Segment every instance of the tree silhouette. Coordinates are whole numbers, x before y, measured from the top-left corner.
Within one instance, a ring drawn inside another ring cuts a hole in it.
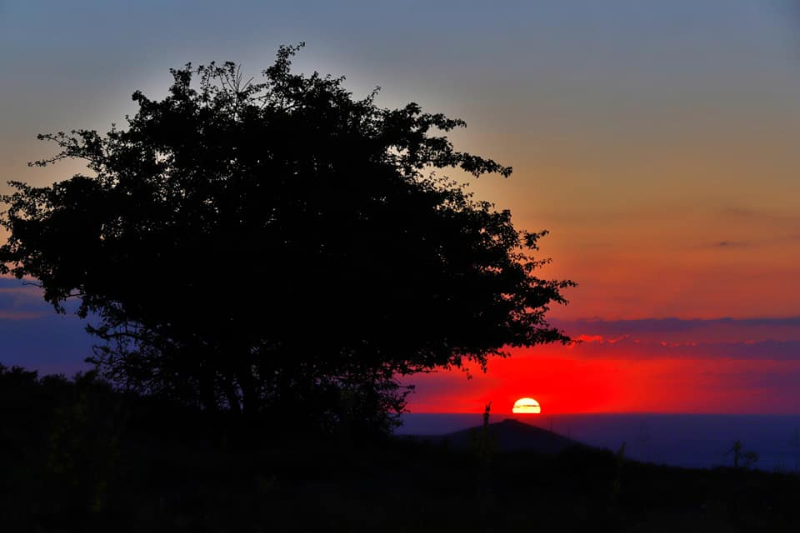
[[[32,164],[42,166],[67,158],[84,159],[94,176],[78,175],[45,188],[12,181],[15,192],[2,198],[9,205],[0,222],[11,234],[0,250],[1,272],[39,280],[46,300],[62,313],[66,298],[79,298],[78,315],[95,319],[87,329],[102,340],[91,359],[105,378],[122,387],[171,396],[213,410],[286,413],[314,424],[355,423],[385,429],[404,404],[405,394],[396,377],[469,360],[484,367],[489,356],[506,354],[503,348],[569,340],[544,319],[551,303],[567,303],[560,292],[574,283],[540,279],[533,274],[544,262],[529,255],[545,232],[517,232],[509,212],[473,198],[461,185],[435,174],[436,169],[459,168],[476,176],[491,172],[509,176],[512,168],[455,149],[443,133],[466,123],[423,111],[413,102],[400,109],[382,109],[374,104],[375,92],[359,101],[343,88],[343,78],[291,73],[291,60],[299,47],[280,47],[275,63],[264,71],[261,82],[245,81],[234,62],[170,70],[175,80],[163,101],[151,100],[138,91],[132,95],[139,108],[123,130],[113,127],[105,136],[86,129],[38,136],[59,145],[58,155]]]

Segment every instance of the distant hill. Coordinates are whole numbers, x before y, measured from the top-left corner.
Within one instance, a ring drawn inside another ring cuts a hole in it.
[[[516,451],[530,451],[539,453],[556,454],[568,448],[577,446],[589,448],[589,446],[561,435],[512,419],[506,419],[500,422],[489,424],[488,429],[490,435],[496,443],[499,451],[505,452]],[[455,449],[467,449],[473,446],[474,435],[484,429],[480,426],[442,435],[413,436],[414,440],[437,443],[445,443]]]

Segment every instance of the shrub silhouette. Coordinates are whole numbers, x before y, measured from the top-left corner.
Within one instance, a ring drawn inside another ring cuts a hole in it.
[[[741,466],[746,469],[749,468],[758,461],[758,454],[751,450],[744,450],[741,441],[737,440],[734,443],[732,447],[726,454],[732,454],[733,464],[734,468],[739,468],[741,460]]]

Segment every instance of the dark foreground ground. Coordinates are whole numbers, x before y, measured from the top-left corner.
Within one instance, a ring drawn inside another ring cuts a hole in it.
[[[69,387],[51,383],[48,387],[12,388],[0,388],[3,416],[0,431],[0,531],[206,532],[517,531],[523,532],[613,531],[797,531],[800,526],[800,478],[794,475],[750,471],[742,469],[689,470],[626,462],[611,452],[571,446],[551,455],[520,451],[502,452],[476,430],[475,440],[465,446],[400,438],[361,448],[344,439],[299,439],[287,434],[271,435],[269,426],[257,439],[245,433],[219,433],[195,413],[148,402],[124,405],[100,390],[84,396]]]

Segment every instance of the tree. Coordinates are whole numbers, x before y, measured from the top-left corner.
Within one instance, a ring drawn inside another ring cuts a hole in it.
[[[58,155],[32,164],[44,166],[66,158],[84,159],[94,176],[78,175],[44,188],[11,181],[15,193],[2,197],[8,206],[0,222],[11,234],[0,250],[1,272],[39,280],[46,300],[62,313],[66,298],[79,298],[78,315],[96,319],[87,329],[102,341],[91,358],[105,378],[125,388],[169,395],[206,408],[258,413],[268,410],[313,416],[316,424],[358,420],[385,427],[404,405],[405,392],[396,377],[471,360],[484,367],[489,356],[505,354],[504,347],[567,341],[566,335],[546,323],[545,314],[552,303],[567,303],[560,292],[574,283],[539,279],[533,274],[544,262],[529,255],[545,232],[519,232],[512,225],[510,212],[473,198],[464,187],[434,173],[439,168],[461,168],[477,177],[488,172],[509,176],[512,168],[455,149],[443,133],[466,123],[423,111],[413,102],[400,109],[380,109],[374,102],[376,91],[359,101],[343,88],[343,78],[291,73],[291,59],[299,47],[280,47],[275,63],[263,72],[263,81],[244,81],[238,66],[231,62],[171,70],[174,81],[163,101],[151,100],[138,91],[132,95],[139,108],[124,130],[113,126],[105,136],[85,129],[38,136],[59,146]]]
[[[734,468],[739,468],[739,461],[742,460],[743,466],[744,468],[748,468],[758,461],[758,454],[751,450],[743,451],[743,446],[740,440],[734,442],[732,448],[725,455],[733,454],[733,458]]]

